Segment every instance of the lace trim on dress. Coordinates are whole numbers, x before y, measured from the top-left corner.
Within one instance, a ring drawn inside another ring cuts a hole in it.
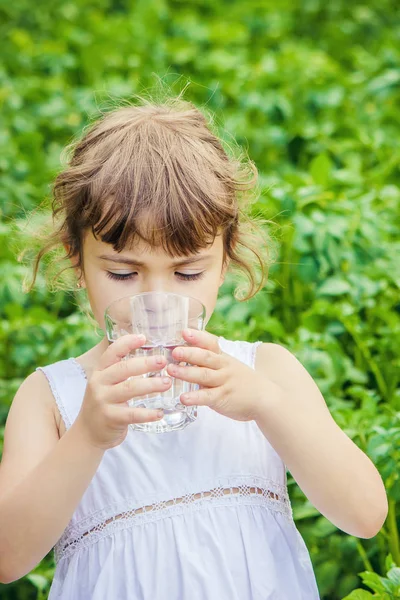
[[[53,395],[57,406],[66,428],[67,430],[71,426],[71,422],[69,418],[64,405],[58,393],[57,388],[54,382],[50,370],[40,367],[39,367],[35,370],[39,370],[43,372],[48,382]]]
[[[262,341],[258,341],[253,343],[251,349],[250,365],[254,370],[255,368],[255,364],[256,352],[258,347],[264,343]]]
[[[76,358],[72,357],[68,360],[71,360],[76,366],[80,372],[83,377],[87,380],[87,376],[86,372],[83,367],[77,360]]]
[[[115,504],[87,517],[76,524],[71,524],[67,528],[55,547],[55,559],[56,563],[63,559],[71,556],[80,549],[88,547],[105,537],[113,535],[115,532],[189,512],[194,512],[212,506],[233,506],[248,505],[257,506],[280,514],[291,522],[293,518],[290,500],[285,487],[265,478],[254,476],[238,477],[232,478],[232,485],[221,485],[207,491],[187,494],[180,497],[168,500],[163,500],[137,508],[132,508],[132,503],[128,498],[124,500],[125,510],[121,510],[121,502],[117,511]]]

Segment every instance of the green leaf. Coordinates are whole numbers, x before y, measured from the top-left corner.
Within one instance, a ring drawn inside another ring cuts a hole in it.
[[[320,515],[320,513],[315,507],[310,504],[305,504],[301,506],[297,506],[293,508],[293,516],[295,521],[301,520]]]
[[[338,277],[333,277],[323,282],[317,291],[319,297],[324,295],[329,296],[338,296],[350,293],[352,288],[348,282]]]
[[[324,153],[319,155],[312,160],[310,164],[310,173],[315,183],[319,185],[326,186],[329,182],[332,169],[332,162],[327,154]]]
[[[375,597],[374,595],[367,591],[363,590],[353,590],[351,593],[341,600],[370,600]]]
[[[45,590],[49,583],[49,582],[45,577],[41,575],[36,573],[36,574],[32,573],[32,574],[27,575],[27,579],[39,590],[41,591]]]
[[[393,554],[389,553],[386,558],[385,561],[385,567],[387,572],[392,568],[396,566],[393,560],[392,555]]]
[[[361,577],[364,584],[371,588],[375,592],[395,592],[395,585],[387,579],[378,575],[377,573],[365,572],[360,574]]]
[[[400,69],[390,69],[385,72],[379,76],[371,80],[368,85],[367,88],[369,92],[375,94],[381,92],[391,86],[396,85],[400,83]]]
[[[399,567],[395,567],[391,569],[390,569],[387,574],[389,580],[393,581],[395,584],[400,586],[400,569]]]

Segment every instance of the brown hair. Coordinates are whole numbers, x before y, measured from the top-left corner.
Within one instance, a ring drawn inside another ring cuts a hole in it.
[[[229,258],[233,268],[246,274],[250,285],[246,296],[238,299],[247,300],[256,294],[266,282],[270,260],[271,240],[265,228],[266,220],[247,214],[245,209],[257,199],[257,168],[240,152],[235,155],[230,148],[225,151],[223,143],[212,130],[213,120],[188,101],[176,96],[157,103],[140,96],[140,103],[118,107],[87,126],[83,136],[65,148],[72,153],[66,168],[58,174],[53,185],[51,229],[48,233],[49,222],[37,237],[42,245],[34,260],[33,281],[23,289],[29,292],[33,288],[41,259],[56,247],[64,252],[53,257],[47,268],[57,268],[55,289],[71,289],[71,284],[63,285],[59,275],[72,267],[68,259],[76,257],[75,267],[82,269],[82,251],[83,233],[91,229],[94,236],[111,245],[118,253],[137,236],[152,246],[160,245],[172,257],[195,253],[210,244],[218,233],[223,233],[224,259]],[[60,258],[70,264],[59,271]],[[262,274],[257,281],[257,270]]]

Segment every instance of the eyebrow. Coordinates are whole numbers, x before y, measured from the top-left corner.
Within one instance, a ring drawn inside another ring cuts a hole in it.
[[[97,258],[117,263],[131,265],[140,266],[144,266],[146,264],[136,259],[121,256],[111,255],[101,255]],[[198,257],[189,258],[182,260],[173,262],[171,266],[180,266],[195,263],[212,257],[212,254],[205,254]]]

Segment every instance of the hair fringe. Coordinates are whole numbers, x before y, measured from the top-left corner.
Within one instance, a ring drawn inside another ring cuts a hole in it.
[[[230,259],[229,269],[236,275],[246,275],[248,287],[238,286],[235,290],[235,298],[240,301],[248,300],[261,290],[266,282],[271,264],[275,261],[277,247],[267,228],[275,222],[251,214],[252,205],[259,199],[258,171],[255,165],[233,140],[231,145],[219,135],[215,115],[204,107],[200,109],[183,97],[189,84],[175,97],[165,91],[165,84],[149,95],[135,94],[132,100],[120,101],[90,120],[81,133],[67,144],[61,154],[62,169],[53,182],[50,203],[47,199],[31,213],[31,219],[38,218],[40,226],[35,223],[25,236],[24,247],[18,255],[18,261],[33,260],[32,281],[25,277],[22,290],[27,293],[33,290],[41,261],[45,263],[45,278],[53,290],[75,291],[75,270],[83,270],[82,241],[84,231],[91,229],[94,235],[120,252],[136,235],[152,245],[160,245],[172,256],[196,252],[210,242],[221,231],[224,236],[224,257]],[[150,215],[154,226],[146,228],[146,216]]]

